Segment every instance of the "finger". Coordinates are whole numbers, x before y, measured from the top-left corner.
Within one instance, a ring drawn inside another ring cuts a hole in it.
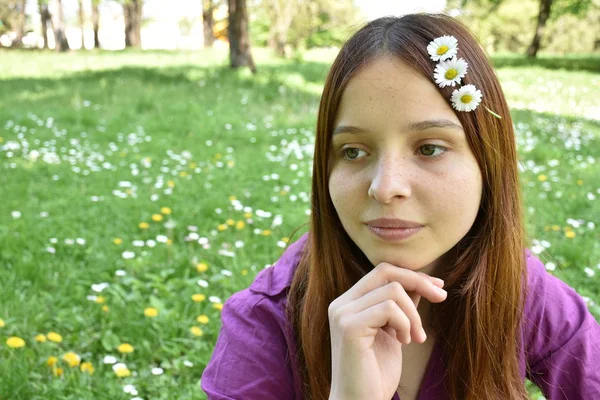
[[[345,304],[357,299],[379,287],[395,281],[400,283],[406,292],[414,292],[426,298],[433,303],[438,303],[443,301],[447,298],[447,293],[434,284],[430,276],[425,274],[392,265],[384,262],[379,264],[375,268],[362,278],[351,288],[338,298],[341,304]]]
[[[422,322],[413,300],[406,292],[400,283],[396,282],[392,282],[384,286],[376,289],[366,294],[360,298],[341,307],[338,311],[343,315],[356,314],[370,307],[388,300],[393,300],[401,310],[409,319],[411,328],[410,333],[413,339],[420,342],[425,340],[425,333],[422,326]]]
[[[410,322],[408,318],[393,300],[386,300],[362,311],[348,318],[346,323],[347,333],[354,335],[374,336],[380,328],[387,325],[397,331],[396,337],[404,344],[409,344],[411,341],[410,327]]]

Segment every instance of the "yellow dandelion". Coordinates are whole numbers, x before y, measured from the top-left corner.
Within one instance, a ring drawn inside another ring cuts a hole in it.
[[[133,190],[131,189],[126,189],[126,194],[131,195],[133,194]]]
[[[232,226],[236,223],[235,222],[233,219],[229,219],[226,221],[227,225]]]
[[[102,309],[104,312],[108,312],[109,311],[109,307],[105,305],[102,307]]]
[[[203,332],[201,328],[196,326],[194,326],[190,328],[190,332],[195,336],[202,336],[203,334]]]
[[[558,225],[553,225],[552,228],[553,231],[558,231],[560,230],[560,226]]]
[[[241,273],[243,276],[247,275],[248,271],[247,269],[243,269],[241,272]]]
[[[581,186],[582,184],[583,186],[583,182],[584,183],[582,179],[578,179],[577,182],[577,184]]]
[[[280,240],[283,241],[284,243],[288,243],[289,242],[289,238],[288,237],[284,237]]]
[[[236,222],[236,229],[240,230],[244,228],[245,226],[245,222],[240,220]]]
[[[167,207],[162,207],[161,209],[161,213],[165,214],[166,215],[170,215],[172,212],[171,208]]]
[[[114,370],[115,374],[119,377],[127,377],[131,376],[131,372],[128,368],[124,367],[119,367]]]
[[[245,212],[244,215],[244,217],[248,219],[252,217],[252,212]]]
[[[229,197],[229,201],[233,201],[237,200],[236,196],[230,195]]]
[[[11,348],[21,348],[25,346],[25,342],[22,338],[14,336],[10,337],[9,337],[6,342],[7,346]]]
[[[2,143],[4,139],[2,138],[4,137],[0,137],[0,143]]]
[[[222,158],[222,154],[221,153],[217,153],[215,156],[215,160],[216,158],[217,160]]]
[[[5,323],[3,319],[0,319],[0,328],[1,328],[5,327]]]
[[[180,171],[179,176],[181,177],[185,177],[189,174],[185,171]]]
[[[80,360],[81,362],[80,356],[73,352],[69,352],[65,354],[64,354],[62,358],[64,361],[68,363],[70,367],[75,367],[80,365]]]
[[[230,160],[227,162],[227,166],[229,167],[233,167],[235,164],[236,163],[232,160]]]
[[[205,300],[206,298],[207,297],[203,294],[195,294],[193,295],[192,296],[192,300],[195,302],[201,302]]]
[[[114,244],[117,245],[121,245],[123,242],[124,241],[120,238],[114,238],[113,241]]]
[[[59,368],[53,368],[53,375],[59,377],[57,376],[62,376],[63,374],[63,368],[57,367]]]
[[[173,241],[172,239],[168,239],[166,243],[168,246],[172,245]]]
[[[147,162],[151,162],[152,158],[150,157],[146,157],[143,159]]]
[[[47,365],[51,367],[55,366],[58,362],[58,358],[54,356],[50,356],[49,358],[48,356],[47,362],[46,360]]]
[[[272,232],[270,231],[272,230],[267,229],[262,231],[262,235],[266,236],[270,236]]]
[[[124,353],[131,353],[134,351],[134,347],[131,344],[125,343],[122,344],[117,347],[119,348],[117,348],[119,352]]]
[[[169,180],[168,182],[167,180],[167,185],[169,188],[173,188],[175,186],[175,182],[171,180]]]
[[[156,222],[159,222],[163,220],[163,216],[160,214],[153,214],[152,216],[152,220]]]
[[[567,231],[565,234],[566,237],[571,239],[575,237],[576,235],[577,234],[573,231]]]
[[[144,310],[144,315],[147,317],[153,318],[157,316],[158,314],[158,310],[155,308],[149,307],[145,309]]]
[[[286,190],[282,190],[278,193],[282,196],[284,195],[288,193],[287,192]]]
[[[83,363],[82,363],[80,368],[81,372],[86,372],[90,375],[93,375],[95,370],[91,362],[85,362]]]
[[[63,339],[61,335],[55,332],[48,332],[46,336],[47,336],[47,339],[53,342],[58,343],[62,342]]]
[[[208,316],[204,315],[201,315],[197,317],[197,320],[199,323],[206,324],[210,321],[209,320]]]
[[[147,229],[149,228],[149,224],[146,222],[140,222],[138,226],[139,226],[140,229]]]
[[[226,224],[221,224],[216,228],[220,231],[223,231],[227,229],[228,227],[228,225]]]
[[[198,263],[196,267],[198,272],[206,272],[208,269],[208,265],[205,263]]]
[[[35,336],[35,340],[38,342],[43,343],[47,341],[46,336],[42,334],[39,334]]]
[[[542,174],[543,175],[539,175],[538,178],[539,181],[543,182],[547,180],[547,176]]]
[[[197,167],[197,163],[193,162],[191,164],[190,162],[189,168],[191,169],[195,169]]]
[[[215,303],[213,304],[213,308],[214,308],[218,310],[222,310],[223,306],[223,304],[221,303]]]
[[[105,297],[101,296],[97,296],[95,302],[99,304],[102,304],[106,302],[106,301]]]

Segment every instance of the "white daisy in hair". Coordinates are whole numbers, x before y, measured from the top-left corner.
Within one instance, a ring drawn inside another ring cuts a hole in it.
[[[436,67],[434,73],[435,82],[442,88],[448,86],[454,86],[461,83],[461,79],[465,76],[468,68],[467,62],[461,58],[454,58],[447,61],[441,61]]]
[[[437,61],[449,59],[455,57],[457,53],[458,47],[458,43],[456,38],[452,36],[441,36],[431,41],[427,47],[427,50],[430,56],[433,61]]]
[[[481,91],[471,84],[463,85],[460,89],[455,89],[451,96],[452,105],[455,110],[459,111],[471,111],[475,110],[480,103],[482,98],[482,94]]]

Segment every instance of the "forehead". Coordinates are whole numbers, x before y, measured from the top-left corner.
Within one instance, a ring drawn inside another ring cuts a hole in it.
[[[393,125],[397,127],[406,123],[430,119],[448,119],[461,124],[448,102],[438,90],[433,80],[433,76],[429,79],[397,57],[389,56],[382,56],[370,62],[359,70],[349,81],[343,93],[336,117],[336,125],[343,124],[360,124],[377,125],[382,129],[387,129],[385,125]]]

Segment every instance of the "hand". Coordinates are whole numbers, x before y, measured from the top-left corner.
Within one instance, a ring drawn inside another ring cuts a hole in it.
[[[332,367],[331,399],[388,400],[392,398],[400,381],[402,369],[402,344],[408,344],[413,340],[417,343],[424,343],[426,337],[417,308],[421,295],[433,303],[439,303],[447,299],[447,293],[442,289],[443,281],[425,274],[383,262],[379,264],[352,287],[329,305],[328,311],[331,339]]]

